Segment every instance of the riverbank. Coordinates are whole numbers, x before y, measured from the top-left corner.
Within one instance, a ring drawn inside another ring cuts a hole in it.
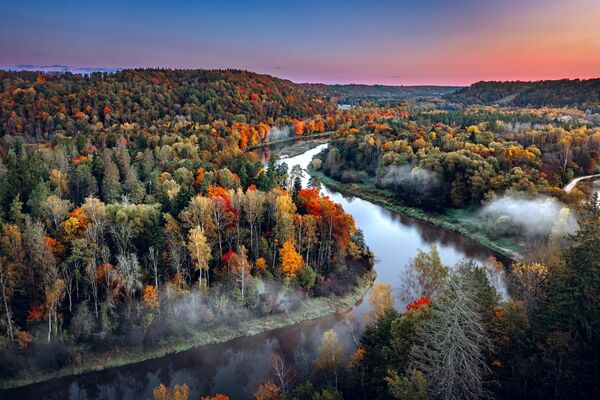
[[[351,184],[345,184],[327,176],[320,171],[317,171],[309,165],[307,170],[310,175],[317,178],[324,184],[343,194],[349,195],[360,198],[383,207],[391,211],[413,218],[421,220],[428,223],[459,234],[477,242],[505,257],[513,261],[517,261],[523,259],[521,246],[514,242],[495,240],[490,239],[481,233],[473,230],[467,222],[468,218],[464,211],[458,210],[448,214],[436,214],[428,212],[418,208],[406,206],[398,203],[391,194],[381,190],[375,189],[368,185],[355,183]]]
[[[328,297],[307,298],[303,300],[299,309],[286,314],[278,314],[242,321],[238,327],[221,325],[200,332],[191,328],[186,330],[183,337],[179,336],[165,340],[149,349],[140,349],[118,348],[109,353],[98,353],[89,351],[85,346],[72,349],[73,354],[79,353],[81,357],[72,357],[72,365],[50,373],[45,374],[39,373],[33,376],[15,378],[0,382],[0,389],[5,390],[42,382],[53,379],[129,365],[186,351],[193,348],[222,343],[238,338],[255,336],[273,330],[324,317],[341,312],[346,312],[363,299],[372,286],[376,276],[375,270],[371,269],[360,277],[356,286],[346,294],[342,296],[332,295]]]

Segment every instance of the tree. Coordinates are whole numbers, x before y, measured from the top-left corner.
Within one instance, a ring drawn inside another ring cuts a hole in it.
[[[72,205],[68,200],[64,200],[55,195],[51,195],[44,200],[41,204],[42,211],[44,215],[50,223],[48,224],[57,232],[61,223],[67,216]]]
[[[153,400],[189,400],[189,389],[188,384],[176,385],[172,388],[168,388],[163,384],[161,384],[153,390]]]
[[[372,288],[369,295],[369,303],[371,307],[371,311],[365,316],[369,320],[375,320],[381,316],[388,309],[393,308],[393,302],[391,294],[391,287],[389,284],[381,283],[375,283]]]
[[[343,351],[337,335],[334,330],[329,330],[324,333],[321,344],[318,350],[318,356],[314,363],[317,368],[323,370],[328,371],[334,375],[335,387],[337,390],[338,380],[338,371],[343,364]]]
[[[109,150],[105,150],[103,154],[104,168],[104,176],[102,184],[102,189],[103,199],[108,203],[113,203],[119,200],[122,193],[122,187],[121,187],[119,171],[117,166],[113,161]]]
[[[600,209],[599,196],[595,194],[579,208],[579,228],[575,234],[570,237],[570,245],[564,253],[564,263],[549,270],[547,303],[548,307],[546,313],[539,315],[535,322],[543,327],[543,334],[540,339],[543,343],[544,354],[542,360],[545,366],[552,369],[552,375],[542,378],[540,383],[545,393],[557,396],[575,396],[581,398],[592,398],[598,395],[597,370],[600,360],[600,316],[598,312],[598,299],[600,299]]]
[[[209,396],[202,397],[201,400],[229,400],[229,397],[225,395],[221,394],[216,394],[216,395],[211,397]]]
[[[483,380],[488,368],[485,357],[491,350],[491,341],[486,331],[477,296],[477,283],[467,269],[459,266],[457,271],[450,278],[447,284],[439,293],[431,310],[431,317],[424,322],[418,334],[423,343],[416,344],[411,351],[412,366],[423,373],[428,384],[428,393],[432,398],[456,399],[479,399],[484,395]]]
[[[531,316],[535,312],[539,310],[545,299],[547,293],[548,275],[548,269],[544,264],[536,263],[513,263],[510,269],[510,273],[507,277],[511,297],[523,301],[526,308],[527,314]]]
[[[206,276],[206,287],[208,287],[209,281],[209,268],[208,264],[212,257],[210,249],[205,236],[202,227],[196,226],[195,228],[191,229],[189,233],[187,246],[193,263],[196,270],[200,271],[199,282],[199,286],[202,287],[202,280],[203,272]]]
[[[71,331],[77,338],[82,339],[87,337],[91,335],[94,330],[95,324],[94,316],[90,311],[88,307],[87,301],[82,301],[84,302],[80,303],[71,321]]]
[[[246,219],[250,228],[250,250],[254,257],[257,257],[259,253],[258,248],[260,223],[261,223],[264,213],[265,196],[264,193],[257,190],[247,190],[246,195],[246,199],[242,206],[245,213]]]
[[[302,266],[304,262],[302,258],[297,252],[293,243],[288,240],[283,245],[280,249],[279,252],[281,260],[281,270],[284,275],[288,280],[292,279],[296,276],[298,271]]]
[[[398,399],[405,400],[427,400],[427,382],[422,372],[412,368],[410,376],[400,376],[394,371],[390,371],[389,375],[386,379],[389,391],[392,396]]]
[[[7,335],[11,343],[14,339],[13,328],[13,316],[11,304],[16,284],[16,275],[13,266],[15,264],[9,264],[5,257],[0,257],[0,294],[2,295],[2,299],[5,322],[6,322]]]
[[[279,353],[275,353],[271,360],[271,364],[272,374],[275,379],[278,383],[278,388],[281,392],[286,393],[291,385],[294,383],[295,377],[295,372],[293,368],[286,365],[283,358]]]
[[[267,382],[260,384],[257,389],[254,393],[255,400],[276,400],[280,399],[281,394],[278,386],[271,381],[267,381]]]
[[[251,266],[248,261],[246,248],[242,245],[239,249],[237,253],[234,252],[227,261],[232,274],[234,279],[240,288],[242,301],[246,300],[245,299],[246,289],[247,283],[251,277]]]
[[[130,304],[137,290],[142,287],[141,278],[142,277],[140,265],[136,253],[129,253],[127,254],[121,254],[117,256],[117,263],[116,268],[119,275],[122,280],[124,290],[129,300],[129,304]]]
[[[417,251],[417,255],[407,266],[405,275],[400,293],[403,295],[402,300],[407,302],[411,299],[423,296],[433,298],[436,294],[443,286],[449,270],[448,267],[442,264],[440,256],[436,246],[432,245],[429,252],[425,252],[419,249]]]
[[[48,322],[48,342],[50,342],[51,338],[53,322],[54,322],[55,331],[55,335],[58,334],[58,306],[60,302],[61,302],[65,295],[64,290],[64,281],[60,279],[55,279],[52,284],[48,285],[45,289],[46,301],[46,306]]]
[[[106,205],[100,200],[96,198],[92,197],[87,197],[84,202],[81,208],[85,214],[89,219],[91,223],[95,223],[104,222],[107,218],[107,212]]]
[[[159,299],[158,292],[154,286],[150,285],[146,285],[143,291],[143,297],[142,295],[143,300],[147,307],[151,310],[155,310],[160,307],[160,303]]]
[[[294,234],[293,214],[296,212],[296,207],[290,195],[286,192],[280,192],[275,201],[275,214],[274,214],[276,222],[275,231],[275,239],[282,243],[286,241],[293,240]]]

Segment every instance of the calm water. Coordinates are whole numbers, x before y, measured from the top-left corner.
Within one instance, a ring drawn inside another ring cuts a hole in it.
[[[0,394],[1,399],[152,399],[152,389],[162,383],[169,385],[188,383],[192,400],[208,394],[223,393],[234,399],[249,399],[257,384],[269,378],[271,359],[277,353],[289,364],[295,364],[300,375],[320,342],[323,332],[333,328],[351,352],[353,342],[347,324],[343,321],[347,318],[361,324],[365,313],[369,311],[368,303],[365,299],[346,316],[332,316],[273,331],[253,337],[234,340],[224,344],[208,346],[137,364],[79,376],[59,379]],[[357,227],[364,231],[366,242],[376,255],[377,281],[390,284],[396,289],[400,287],[402,272],[411,258],[415,256],[419,248],[426,250],[433,244],[437,245],[444,263],[451,265],[465,257],[478,261],[482,261],[495,254],[490,250],[464,237],[388,211],[381,207],[360,199],[342,195],[323,186],[323,193],[342,205],[355,219]],[[283,160],[291,167],[296,164],[305,167],[315,155],[328,145],[324,144],[296,157]],[[397,307],[403,307],[400,301],[396,299]]]

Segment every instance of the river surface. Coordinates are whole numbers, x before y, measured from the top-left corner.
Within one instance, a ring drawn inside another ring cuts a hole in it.
[[[354,321],[357,325],[362,326],[364,314],[370,309],[366,298],[345,316],[335,315],[268,332],[257,336],[235,340],[222,344],[201,347],[177,354],[128,366],[63,378],[29,386],[0,394],[0,399],[32,399],[152,399],[152,390],[161,383],[171,385],[187,383],[190,388],[190,399],[197,399],[204,395],[225,394],[234,399],[250,399],[257,385],[270,377],[271,362],[275,354],[280,355],[288,365],[293,365],[300,381],[320,341],[324,331],[334,328],[349,351],[353,351],[353,340],[346,320]],[[479,262],[497,254],[469,239],[426,223],[397,214],[366,201],[341,194],[323,185],[322,192],[336,202],[341,203],[344,209],[354,217],[357,227],[363,230],[366,242],[376,256],[377,282],[389,283],[397,293],[402,283],[402,274],[406,265],[417,253],[418,249],[427,250],[433,244],[437,245],[443,262],[449,266],[466,257]],[[323,144],[298,156],[283,160],[290,168],[296,164],[306,167],[314,155],[328,145]],[[401,310],[405,305],[395,296],[396,306]]]

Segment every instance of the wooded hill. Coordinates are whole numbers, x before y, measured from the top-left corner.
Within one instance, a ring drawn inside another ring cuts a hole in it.
[[[553,106],[557,107],[568,106],[597,106],[600,101],[600,79],[578,80],[563,79],[565,80],[552,80],[529,82],[521,81],[499,82],[495,81],[485,82],[478,82],[454,93],[450,93],[445,96],[449,101],[466,104],[497,104],[522,107],[533,106],[537,107],[546,106]]]
[[[306,84],[304,86],[312,89],[335,100],[342,104],[358,104],[364,100],[376,101],[395,100],[420,97],[440,97],[452,93],[461,88],[458,86],[398,86],[376,85],[348,84],[344,85],[338,84],[333,85],[315,84]]]
[[[137,69],[110,73],[93,73],[89,75],[80,75],[68,73],[46,74],[25,71],[17,72],[0,71],[0,135],[37,135],[59,131],[71,134],[77,131],[91,131],[96,124],[106,127],[113,124],[135,123],[141,126],[151,126],[160,120],[173,118],[177,116],[188,116],[192,122],[206,124],[218,119],[228,122],[280,124],[291,123],[293,119],[302,119],[319,115],[327,115],[336,107],[314,91],[286,80],[239,70],[191,70]]]

